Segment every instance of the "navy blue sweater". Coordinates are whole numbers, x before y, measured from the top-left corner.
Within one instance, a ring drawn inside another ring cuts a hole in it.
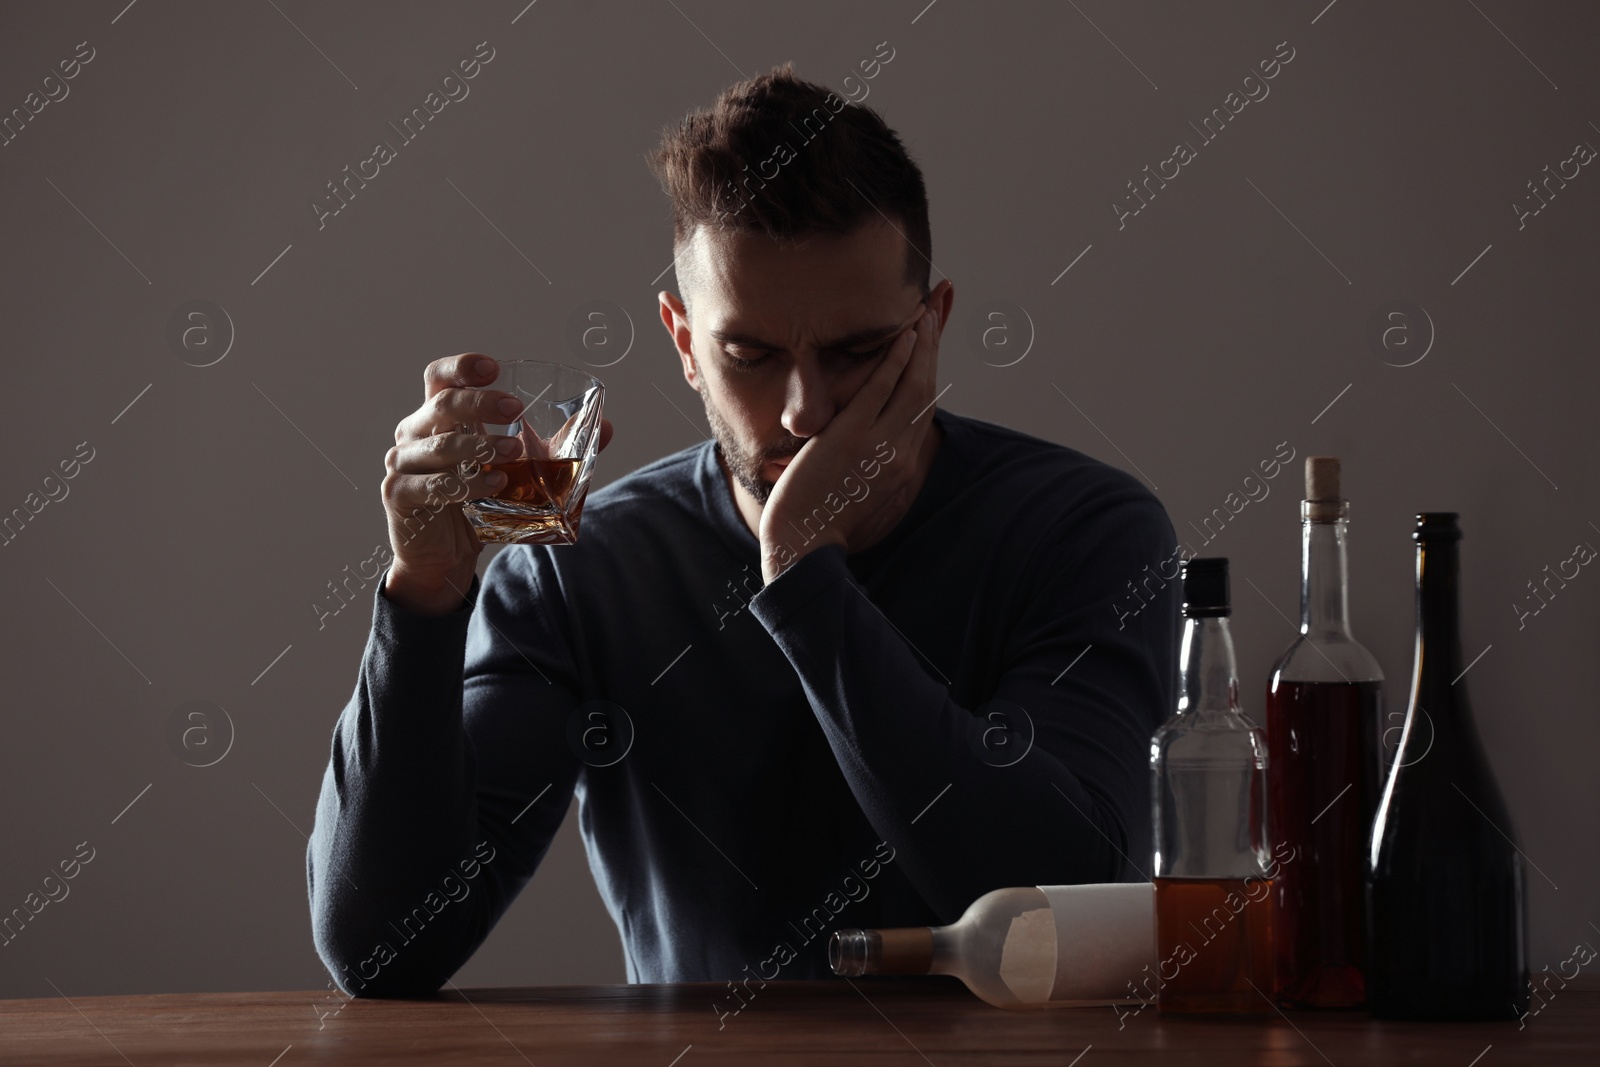
[[[342,989],[357,996],[432,994],[471,956],[540,864],[574,797],[596,885],[622,936],[630,982],[827,978],[826,933],[841,928],[949,924],[977,897],[996,887],[1143,880],[1150,865],[1149,738],[1175,703],[1179,588],[1170,576],[1177,540],[1162,504],[1133,477],[1073,449],[936,408],[944,437],[913,507],[884,540],[861,553],[820,547],[763,587],[757,541],[740,515],[710,440],[659,460],[589,494],[576,546],[509,546],[494,557],[458,612],[430,618],[403,610],[378,591],[358,683],[336,726],[306,860],[315,947]],[[865,472],[830,507],[874,491]]]

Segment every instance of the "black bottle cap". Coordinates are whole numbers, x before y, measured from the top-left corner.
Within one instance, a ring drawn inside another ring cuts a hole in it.
[[[1426,541],[1432,542],[1459,541],[1463,535],[1457,523],[1458,512],[1426,512],[1416,514],[1416,527],[1413,533],[1413,539],[1420,543]]]
[[[1228,572],[1228,559],[1224,557],[1192,558],[1181,563],[1181,573],[1183,585],[1183,615],[1190,618],[1213,617],[1228,617],[1231,613]]]

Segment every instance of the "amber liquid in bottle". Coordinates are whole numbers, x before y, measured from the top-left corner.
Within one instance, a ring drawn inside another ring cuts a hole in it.
[[[1226,558],[1185,560],[1182,570],[1185,623],[1180,661],[1182,680],[1178,709],[1151,738],[1151,753],[1156,928],[1159,954],[1157,1004],[1159,1013],[1272,1014],[1274,986],[1271,886],[1276,871],[1269,869],[1266,779],[1269,760],[1265,734],[1240,708],[1236,662],[1228,621],[1230,611]]]
[[[1155,884],[1161,1009],[1165,1012],[1261,1013],[1269,991],[1252,984],[1273,971],[1271,879],[1200,879],[1156,877]]]

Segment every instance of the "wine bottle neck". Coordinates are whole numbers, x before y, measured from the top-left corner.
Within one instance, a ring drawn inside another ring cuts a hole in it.
[[[1300,629],[1303,634],[1314,635],[1336,634],[1350,637],[1349,624],[1347,569],[1347,521],[1342,518],[1331,521],[1319,521],[1308,518],[1303,521],[1303,534]]]
[[[1459,547],[1456,541],[1439,540],[1419,543],[1417,558],[1417,636],[1421,658],[1418,669],[1426,674],[1426,680],[1451,685],[1458,678],[1462,667],[1462,653],[1459,616]]]
[[[1183,633],[1181,653],[1182,691],[1177,711],[1181,714],[1196,712],[1225,712],[1239,709],[1237,666],[1228,618],[1224,616],[1186,618]]]
[[[889,929],[849,929],[836,931],[829,943],[830,965],[835,974],[847,976],[870,974],[899,975],[924,975],[939,972],[932,969],[935,957],[934,930],[928,927]]]

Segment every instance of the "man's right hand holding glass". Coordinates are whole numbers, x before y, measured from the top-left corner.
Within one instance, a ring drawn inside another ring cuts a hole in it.
[[[494,496],[505,486],[505,474],[481,469],[485,463],[521,456],[523,447],[516,437],[460,432],[461,426],[507,423],[521,411],[521,402],[509,393],[487,389],[499,373],[494,360],[476,352],[437,359],[426,367],[424,403],[396,426],[394,447],[387,452],[382,492],[394,559],[382,591],[392,603],[418,614],[438,615],[458,610],[472,582],[482,544],[460,508],[464,501]],[[603,451],[613,434],[612,424],[602,418],[599,446]]]

